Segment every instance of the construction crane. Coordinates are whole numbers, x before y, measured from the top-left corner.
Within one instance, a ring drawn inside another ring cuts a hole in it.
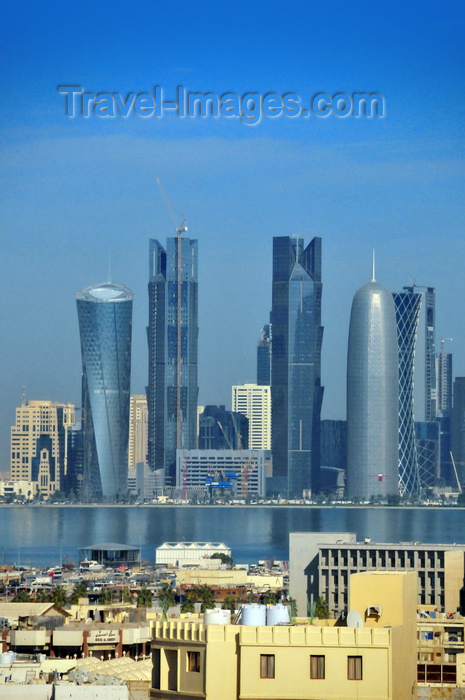
[[[177,289],[177,316],[176,320],[177,332],[177,367],[176,398],[176,447],[178,450],[182,448],[182,407],[181,398],[182,376],[182,233],[188,231],[184,218],[179,226],[172,208],[160,180],[156,177],[156,181],[175,226],[177,243],[177,273],[176,277]]]
[[[235,422],[234,415],[232,417],[236,432],[238,445],[238,450],[234,450],[221,423],[218,420],[217,422],[228,446],[232,453],[234,461],[238,464],[241,476],[241,496],[246,497],[248,493],[248,483],[250,472],[257,466],[252,455],[247,459],[242,448],[240,432],[237,430],[237,426]],[[235,455],[236,451],[241,453],[242,461],[237,461]]]

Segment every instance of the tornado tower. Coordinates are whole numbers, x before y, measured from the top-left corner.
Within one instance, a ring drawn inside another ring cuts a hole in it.
[[[86,288],[77,294],[77,307],[81,341],[82,363],[82,411],[84,450],[84,472],[83,493],[85,498],[108,499],[127,492],[127,461],[129,426],[132,310],[133,293],[127,288],[113,283],[106,283]]]

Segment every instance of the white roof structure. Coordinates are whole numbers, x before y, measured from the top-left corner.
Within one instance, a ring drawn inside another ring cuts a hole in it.
[[[156,548],[156,564],[174,564],[181,560],[188,560],[197,561],[203,559],[210,559],[213,555],[221,553],[231,557],[231,549],[223,543],[207,542],[166,542]]]

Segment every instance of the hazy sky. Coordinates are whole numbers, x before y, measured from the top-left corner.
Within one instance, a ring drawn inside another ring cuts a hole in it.
[[[371,250],[376,248],[378,280],[394,291],[414,281],[437,289],[437,346],[441,337],[453,337],[454,375],[465,375],[464,173],[463,146],[465,51],[463,42],[465,5],[461,2],[393,1],[232,3],[225,7],[219,2],[27,2],[3,3],[1,22],[1,277],[4,294],[1,312],[0,470],[8,468],[9,430],[25,384],[28,398],[80,402],[80,350],[75,297],[77,290],[107,279],[110,256],[112,279],[134,290],[132,392],[143,393],[147,374],[146,326],[147,320],[148,239],[175,235],[174,226],[154,178],[160,177],[178,219],[186,217],[190,236],[199,238],[199,365],[200,403],[230,403],[231,384],[255,381],[256,341],[270,311],[272,237],[280,234],[323,237],[323,417],[345,418],[345,383],[348,324],[353,293],[371,277]],[[385,118],[263,118],[255,127],[232,118],[131,117],[110,119],[65,116],[65,97],[56,90],[61,85],[80,85],[88,93],[153,93],[155,85],[163,86],[166,99],[174,99],[178,84],[190,91],[222,93],[297,93],[307,104],[315,93],[380,92],[386,100]]]

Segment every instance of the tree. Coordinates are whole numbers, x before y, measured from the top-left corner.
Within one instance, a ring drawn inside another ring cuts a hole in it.
[[[234,615],[236,608],[237,605],[239,601],[235,598],[232,596],[225,596],[223,603],[221,607],[224,610],[229,610],[231,613],[231,615]]]
[[[195,600],[191,594],[188,594],[184,599],[181,605],[181,612],[186,613],[194,613],[196,612],[195,605]]]
[[[207,609],[211,609],[215,608],[215,601],[213,592],[209,586],[205,584],[201,586],[197,586],[193,588],[192,593],[201,604],[201,612],[204,613]]]
[[[329,610],[327,602],[323,596],[319,596],[315,606],[314,614],[316,618],[323,619],[328,619],[329,615]]]
[[[12,602],[23,602],[21,603],[31,602],[31,597],[29,593],[25,590],[21,590],[16,593],[16,594],[13,599]]]
[[[66,605],[67,601],[67,597],[65,589],[62,585],[57,585],[53,590],[51,595],[51,599],[53,603],[57,605],[62,607]]]
[[[266,604],[275,605],[277,601],[276,598],[276,594],[270,589],[264,593],[263,598],[263,603]]]
[[[41,589],[37,591],[35,598],[35,602],[38,603],[47,603],[51,601],[51,593],[45,589]]]
[[[175,604],[175,595],[173,590],[170,586],[165,584],[162,588],[158,596],[158,602],[163,611],[163,615],[166,619],[167,610]]]
[[[388,494],[387,499],[387,505],[390,506],[399,506],[401,499],[399,494]]]
[[[223,564],[228,566],[231,568],[233,564],[233,557],[222,552],[219,553],[216,553],[210,556],[211,559],[220,559],[222,563]]]
[[[130,603],[133,602],[133,597],[129,589],[123,589],[121,597],[122,602],[126,603]]]
[[[82,582],[76,585],[70,597],[69,602],[72,604],[76,605],[79,603],[79,599],[87,597],[87,588],[86,584]]]
[[[99,603],[105,605],[109,605],[113,603],[113,601],[114,595],[112,590],[108,588],[103,588],[99,596]]]
[[[142,587],[139,591],[137,597],[137,607],[152,607],[152,592],[145,587]]]

